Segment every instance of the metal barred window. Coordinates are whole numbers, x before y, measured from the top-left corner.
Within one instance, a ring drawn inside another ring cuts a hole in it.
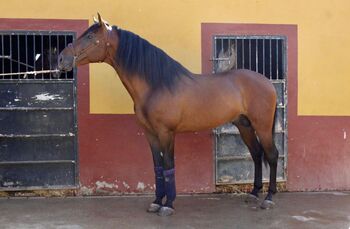
[[[270,79],[276,89],[278,95],[275,125],[275,141],[279,154],[277,178],[280,182],[286,180],[287,152],[287,129],[286,108],[287,104],[286,75],[286,57],[287,41],[285,36],[222,36],[218,35],[213,37],[213,47],[212,52],[213,68],[213,72],[219,72],[225,69],[226,64],[238,69],[249,69],[260,73]],[[254,165],[249,152],[239,135],[238,129],[230,123],[228,123],[215,129],[215,156],[216,178],[216,184],[226,184],[249,183],[253,182],[254,176]],[[268,173],[264,167],[263,172],[263,180],[268,181]]]
[[[73,34],[69,32],[30,31],[1,31],[0,36],[0,80],[31,80],[35,79],[42,80],[58,80],[73,79],[73,72],[63,73],[60,74],[56,69],[57,65],[57,59],[58,55],[73,39]]]
[[[235,49],[236,63],[235,65],[237,69],[249,69],[260,73],[272,80],[284,79],[285,77],[284,67],[285,63],[285,56],[283,55],[285,51],[285,37],[279,36],[217,36],[213,38],[215,43],[213,52],[214,70],[216,73],[219,61],[226,60],[228,59],[227,55],[231,53]],[[220,58],[220,53],[226,55],[226,56]]]
[[[0,190],[23,190],[63,188],[74,188],[77,184],[77,128],[76,87],[76,69],[66,73],[60,73],[56,70],[58,54],[71,42],[75,39],[76,34],[72,32],[60,31],[0,31],[0,159]]]

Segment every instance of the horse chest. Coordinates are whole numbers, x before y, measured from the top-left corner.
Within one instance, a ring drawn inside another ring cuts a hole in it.
[[[134,108],[135,114],[136,116],[139,124],[143,127],[149,129],[151,128],[150,124],[147,118],[146,119],[146,115],[143,108],[142,110],[142,107],[136,107]]]

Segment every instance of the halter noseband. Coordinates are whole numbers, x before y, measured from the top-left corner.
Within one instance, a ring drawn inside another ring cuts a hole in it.
[[[69,43],[68,46],[69,50],[72,52],[73,56],[73,67],[76,67],[76,62],[86,57],[87,56],[86,51],[92,48],[100,45],[101,43],[99,39],[98,39],[94,42],[90,44],[85,48],[81,50],[78,54],[76,54],[75,49],[73,43]],[[107,30],[107,36],[106,40],[103,36],[104,39],[103,40],[106,45],[105,46],[105,52],[107,56],[107,49],[110,45],[109,39],[110,35],[110,30]]]

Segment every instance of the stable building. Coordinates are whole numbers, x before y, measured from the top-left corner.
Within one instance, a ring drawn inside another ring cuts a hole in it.
[[[276,89],[278,96],[275,125],[275,140],[279,153],[277,178],[282,191],[350,190],[350,170],[347,166],[350,162],[348,133],[350,129],[350,107],[345,105],[350,97],[346,50],[350,49],[350,32],[344,29],[349,18],[346,9],[350,9],[348,1],[327,2],[311,1],[301,3],[274,1],[269,2],[225,1],[219,3],[208,1],[164,2],[123,1],[104,3],[93,1],[69,1],[51,2],[44,6],[40,0],[34,0],[29,2],[15,1],[8,2],[4,5],[0,22],[0,191],[43,190],[73,190],[80,195],[135,193],[148,193],[154,191],[154,180],[152,156],[143,131],[137,124],[132,101],[113,69],[106,64],[92,64],[76,68],[67,74],[55,71],[58,53],[71,42],[79,37],[93,22],[93,17],[97,11],[110,23],[137,34],[163,50],[191,71],[197,73],[209,73],[218,72],[222,63],[228,60],[231,55],[235,56],[235,67],[253,70],[261,73],[271,80]],[[212,130],[177,135],[175,150],[177,192],[182,193],[209,193],[231,188],[248,189],[254,180],[253,162],[235,127],[229,123]],[[264,178],[268,182],[268,174],[265,167]],[[312,7],[313,11],[304,10]]]

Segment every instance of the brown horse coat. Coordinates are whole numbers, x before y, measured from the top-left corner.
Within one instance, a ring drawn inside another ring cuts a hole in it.
[[[133,33],[111,26],[99,17],[98,22],[90,27],[85,33],[61,52],[58,62],[59,69],[67,71],[78,65],[97,62],[105,62],[113,66],[133,100],[135,113],[141,126],[145,129],[146,136],[151,148],[155,168],[156,188],[156,199],[148,210],[152,212],[157,212],[161,215],[170,215],[174,212],[172,203],[175,199],[174,141],[176,133],[209,129],[228,122],[234,123],[237,127],[254,160],[255,169],[254,188],[250,196],[253,200],[257,199],[259,191],[262,187],[262,154],[270,165],[270,179],[269,192],[261,206],[267,208],[273,206],[272,196],[276,191],[276,174],[278,153],[273,140],[273,128],[276,105],[276,91],[271,82],[261,74],[248,70],[234,70],[212,75],[198,75],[190,72],[158,48]],[[162,203],[165,196],[166,202]]]

